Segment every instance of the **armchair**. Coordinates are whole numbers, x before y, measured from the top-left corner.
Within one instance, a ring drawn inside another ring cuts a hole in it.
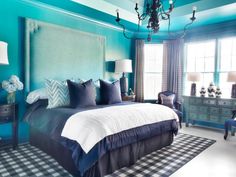
[[[174,112],[178,115],[179,119],[179,125],[181,129],[182,127],[182,123],[181,125],[183,116],[181,105],[181,103],[176,100],[176,94],[174,92],[170,91],[163,91],[165,92],[160,92],[158,95],[158,99],[156,103],[158,104],[162,104],[161,94],[166,95],[164,96],[169,96],[174,95],[173,106],[173,107],[168,106],[171,108],[171,110],[172,108]]]
[[[228,130],[231,129],[231,135],[234,136],[235,134],[236,120],[235,121],[236,114],[236,110],[232,110],[232,118],[225,121],[225,125],[223,126],[225,126],[225,130],[224,139],[226,140],[228,136]]]

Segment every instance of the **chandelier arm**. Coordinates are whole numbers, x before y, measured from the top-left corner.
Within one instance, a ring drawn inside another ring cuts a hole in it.
[[[117,22],[122,28],[123,29],[123,33],[124,37],[128,39],[133,39],[131,37],[127,36],[126,31],[126,29],[124,25],[119,22]]]
[[[188,27],[193,24],[194,21],[192,20],[191,22],[185,25],[183,33],[180,38],[181,38],[185,37],[186,33]]]

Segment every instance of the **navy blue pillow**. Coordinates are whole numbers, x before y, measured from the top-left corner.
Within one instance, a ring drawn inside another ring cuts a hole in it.
[[[122,102],[121,95],[120,85],[120,81],[118,80],[112,83],[109,83],[105,81],[101,80],[100,81],[100,90],[101,100],[103,104],[111,104],[120,103]]]
[[[70,99],[70,106],[73,108],[91,106],[95,106],[96,104],[96,100],[95,102],[96,96],[96,92],[95,87],[92,80],[89,80],[83,83],[76,83],[69,80],[67,80],[68,87],[69,91]]]

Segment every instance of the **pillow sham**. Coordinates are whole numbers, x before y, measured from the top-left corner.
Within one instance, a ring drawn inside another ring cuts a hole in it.
[[[112,83],[109,83],[105,81],[101,80],[100,79],[100,84],[101,100],[102,104],[111,104],[120,103],[122,102],[121,95],[120,85],[120,81],[118,80]]]
[[[48,96],[46,88],[40,88],[42,89],[38,89],[33,91],[29,93],[26,99],[26,101],[28,104],[32,104],[38,101],[39,100],[44,99],[48,99]]]
[[[91,106],[95,106],[96,104],[96,100],[95,102],[96,96],[96,92],[95,87],[92,80],[89,80],[85,82],[81,83],[76,83],[69,80],[67,80],[68,87],[69,91],[70,101],[70,106],[73,108]]]
[[[48,96],[48,104],[47,108],[50,109],[65,106],[69,106],[70,102],[69,91],[67,85],[65,81],[61,81],[49,79],[46,79],[45,85],[46,85],[47,92]]]
[[[172,94],[172,95],[167,96],[163,94],[160,94],[161,101],[161,105],[162,104],[169,107],[173,109],[174,107],[174,101],[175,95]]]

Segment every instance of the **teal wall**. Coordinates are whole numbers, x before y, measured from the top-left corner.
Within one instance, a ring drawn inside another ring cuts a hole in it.
[[[0,66],[0,81],[7,79],[13,74],[18,75],[23,82],[24,80],[24,59],[23,55],[24,47],[24,36],[23,19],[24,17],[64,26],[95,34],[101,35],[106,37],[106,61],[113,61],[117,59],[128,58],[134,59],[133,53],[134,49],[133,42],[124,38],[122,32],[117,29],[83,19],[80,18],[74,14],[69,13],[60,9],[54,9],[53,7],[41,4],[36,1],[10,0],[0,1],[0,41],[5,41],[9,44],[9,48],[8,52],[9,56],[9,61],[10,65],[4,66]],[[24,113],[25,107],[24,96],[23,91],[17,93],[17,102],[19,103],[20,111],[20,118],[21,120],[19,129],[20,139],[22,141],[27,140],[28,136],[28,128],[26,124],[22,122],[22,118]],[[11,125],[0,125],[0,136],[4,136],[8,137],[11,133]],[[114,69],[108,68],[106,74],[106,78],[119,78],[119,76],[112,73]],[[0,102],[4,103],[6,99],[6,95],[5,91],[0,91]],[[132,75],[130,75],[130,85],[132,85]]]

